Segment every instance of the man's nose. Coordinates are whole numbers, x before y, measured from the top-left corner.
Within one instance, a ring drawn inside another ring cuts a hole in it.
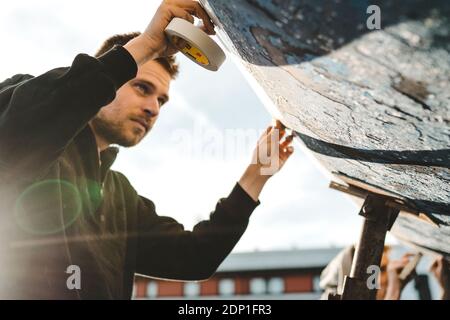
[[[148,103],[147,104],[144,109],[144,114],[145,112],[146,116],[150,118],[158,116],[159,114],[160,109],[158,100],[159,99],[155,98]]]

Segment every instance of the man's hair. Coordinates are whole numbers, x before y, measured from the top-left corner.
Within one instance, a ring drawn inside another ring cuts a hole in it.
[[[133,33],[119,34],[115,35],[105,40],[100,49],[96,52],[95,57],[98,57],[105,53],[117,45],[122,46],[126,44],[131,40],[135,38],[141,34],[140,32],[131,32]],[[175,79],[179,72],[179,67],[175,60],[174,56],[168,56],[166,57],[161,57],[154,60],[160,64],[170,75],[172,79]]]

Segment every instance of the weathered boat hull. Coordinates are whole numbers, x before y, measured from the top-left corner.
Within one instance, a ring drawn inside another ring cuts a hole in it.
[[[393,1],[380,1],[268,0],[229,1],[225,0],[204,0],[203,3],[218,26],[219,36],[231,52],[238,57],[247,74],[252,78],[269,111],[286,125],[296,131],[298,137],[328,171],[338,173],[388,192],[406,200],[409,205],[426,214],[434,225],[401,214],[391,231],[401,239],[441,253],[450,254],[450,23],[450,2],[427,0]],[[381,30],[368,30],[367,20],[372,16],[366,12],[370,4],[376,4],[381,10]]]

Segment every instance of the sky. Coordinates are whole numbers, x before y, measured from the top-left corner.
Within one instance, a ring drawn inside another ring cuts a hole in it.
[[[227,196],[248,165],[259,135],[272,121],[271,116],[246,81],[236,65],[237,61],[229,56],[222,68],[216,73],[205,70],[178,54],[181,71],[180,76],[171,86],[171,101],[163,107],[156,125],[143,142],[134,148],[122,149],[113,168],[125,174],[139,193],[155,202],[158,214],[174,217],[189,230],[202,219],[207,219],[219,198]],[[18,73],[40,74],[53,68],[70,65],[77,53],[94,54],[104,39],[114,34],[135,31],[142,31],[150,21],[160,1],[96,1],[15,0],[3,3],[0,13],[0,36],[3,44],[0,53],[0,81]],[[329,181],[318,168],[317,163],[303,152],[296,143],[296,150],[281,172],[269,180],[260,197],[261,205],[253,212],[248,229],[236,247],[234,252],[337,246],[344,246],[355,242],[358,238],[362,220],[358,215],[359,208],[346,196],[328,188]]]

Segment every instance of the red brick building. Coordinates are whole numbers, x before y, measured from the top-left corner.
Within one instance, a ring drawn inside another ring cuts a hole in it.
[[[335,248],[329,249],[320,249],[277,251],[238,253],[231,254],[222,264],[214,276],[208,280],[199,282],[188,282],[170,281],[140,277],[135,277],[134,299],[279,299],[316,299],[320,298],[319,280],[320,272],[341,249]]]

